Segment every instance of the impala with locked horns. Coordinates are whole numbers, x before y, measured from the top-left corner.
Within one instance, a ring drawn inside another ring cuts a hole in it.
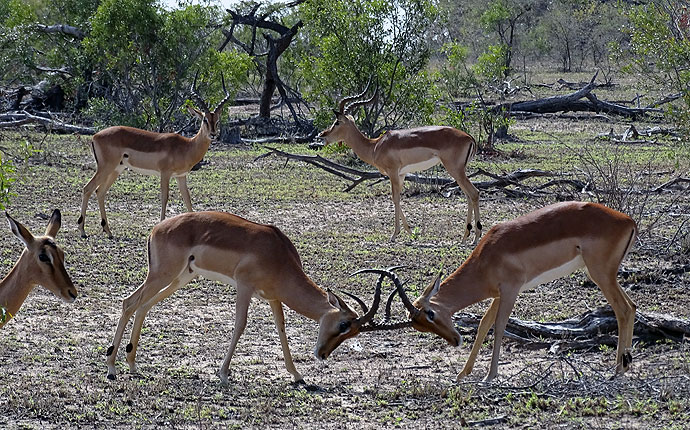
[[[391,242],[396,239],[400,231],[400,221],[408,233],[412,233],[400,204],[400,196],[406,174],[427,169],[441,163],[455,180],[468,199],[468,209],[463,240],[470,235],[473,219],[475,228],[475,245],[481,235],[481,225],[479,211],[479,192],[466,176],[466,165],[476,155],[477,147],[475,140],[465,132],[446,126],[431,126],[389,131],[377,138],[368,138],[358,128],[351,113],[358,107],[374,102],[378,93],[378,87],[370,99],[360,100],[369,91],[371,79],[364,91],[357,95],[344,98],[340,101],[338,111],[334,110],[335,120],[331,126],[319,134],[326,144],[341,142],[350,147],[361,160],[373,166],[389,178],[394,206],[394,231],[391,237]]]
[[[454,325],[453,313],[486,299],[493,299],[479,325],[477,335],[468,359],[458,378],[462,378],[471,372],[479,350],[490,328],[494,325],[494,344],[490,367],[485,380],[491,380],[497,375],[501,344],[508,320],[519,293],[536,286],[568,275],[579,269],[584,269],[587,275],[600,289],[615,313],[619,331],[616,359],[616,375],[627,371],[632,361],[631,349],[636,306],[617,282],[617,273],[622,261],[632,248],[637,232],[636,222],[626,215],[597,203],[564,202],[551,205],[495,226],[488,231],[465,262],[441,283],[440,276],[412,303],[406,295],[399,281],[394,282],[409,313],[412,325],[418,331],[435,333],[454,346],[461,345],[461,337]]]
[[[144,282],[123,301],[123,310],[117,326],[113,342],[107,351],[108,379],[116,379],[115,359],[126,327],[132,316],[136,314],[131,332],[130,341],[126,348],[126,358],[131,372],[136,372],[135,356],[143,323],[147,313],[153,306],[199,276],[229,284],[237,288],[234,329],[229,348],[219,373],[222,382],[227,384],[229,365],[239,339],[246,326],[251,298],[255,296],[267,301],[270,305],[280,340],[286,368],[296,383],[304,379],[295,367],[289,349],[285,328],[283,305],[319,323],[319,332],[314,353],[320,359],[325,359],[345,340],[365,331],[376,329],[376,325],[371,322],[377,310],[380,296],[380,283],[375,294],[374,305],[360,317],[345,301],[333,292],[321,289],[304,273],[299,254],[290,240],[275,226],[258,224],[229,213],[205,211],[184,213],[162,221],[153,228],[148,240],[148,274]]]
[[[161,221],[165,218],[168,199],[170,178],[175,178],[187,211],[193,210],[187,183],[187,176],[194,166],[202,160],[208,149],[212,140],[218,136],[222,108],[230,100],[230,95],[225,87],[224,79],[221,74],[222,86],[226,96],[212,112],[206,103],[199,95],[196,88],[197,72],[191,90],[192,97],[202,110],[188,107],[190,113],[202,121],[196,136],[188,138],[175,133],[158,133],[125,126],[115,126],[104,129],[93,136],[92,147],[97,166],[96,172],[83,189],[81,213],[77,223],[82,237],[86,237],[84,226],[89,197],[96,192],[101,217],[101,225],[105,233],[112,238],[105,210],[105,198],[109,189],[120,174],[128,167],[137,172],[148,175],[156,175],[160,177]]]

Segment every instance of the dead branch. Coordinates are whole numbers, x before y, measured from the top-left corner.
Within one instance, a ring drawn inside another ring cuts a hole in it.
[[[613,346],[617,345],[617,323],[614,312],[608,305],[559,322],[545,322],[525,321],[515,318],[510,318],[506,332],[506,336],[524,344],[529,348],[548,348],[555,352],[559,352],[575,349],[586,349],[597,347],[602,344]],[[662,340],[670,340],[681,343],[686,337],[690,337],[690,319],[678,319],[666,314],[654,313],[645,313],[637,311],[634,332],[637,341],[652,343]],[[463,327],[477,328],[482,316],[466,313],[458,313],[455,318],[456,323],[461,326],[460,331],[468,332]]]
[[[258,156],[254,161],[273,155],[284,157],[288,160],[294,160],[308,163],[346,180],[352,183],[344,191],[349,192],[358,185],[368,180],[380,181],[389,179],[384,175],[375,171],[365,171],[356,169],[339,164],[324,158],[319,155],[307,155],[290,153],[266,146],[269,152]],[[477,171],[468,176],[471,178],[481,174],[493,180],[472,183],[479,189],[484,190],[498,188],[512,196],[523,196],[528,195],[525,191],[507,189],[508,185],[520,188],[527,187],[520,181],[535,177],[556,177],[561,175],[537,169],[521,169],[510,173],[499,175],[491,173],[479,168]],[[413,183],[438,186],[442,188],[457,186],[456,180],[449,178],[433,177],[414,174],[407,174],[404,180]],[[582,182],[564,180],[563,184],[571,182],[576,189],[580,190],[585,187]],[[535,191],[528,187],[530,192]],[[555,185],[550,183],[549,187]]]
[[[84,39],[85,35],[84,31],[76,27],[68,25],[62,24],[51,25],[35,24],[34,28],[39,31],[50,34],[62,34],[75,37],[80,40]]]
[[[608,140],[614,143],[635,144],[658,144],[658,140],[642,139],[643,136],[651,137],[656,135],[677,136],[678,134],[675,130],[669,129],[663,129],[660,127],[651,127],[639,132],[634,125],[631,124],[623,133],[618,134],[611,128],[607,133],[600,133],[595,136],[596,139]]]
[[[668,189],[675,185],[682,183],[690,183],[690,178],[687,178],[680,176],[677,177],[661,185],[654,189],[653,188],[653,192],[660,192],[666,189]]]
[[[35,123],[40,124],[49,128],[54,132],[67,133],[72,133],[90,135],[95,134],[95,129],[88,127],[84,127],[67,124],[61,121],[47,117],[39,116],[31,114],[23,110],[21,113],[10,114],[4,115],[0,115],[0,121],[6,120],[4,122],[0,122],[0,129],[13,128],[24,125]]]

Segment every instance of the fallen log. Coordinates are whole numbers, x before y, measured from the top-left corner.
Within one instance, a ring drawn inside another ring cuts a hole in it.
[[[595,80],[598,75],[598,71],[586,86],[570,94],[561,96],[555,96],[529,101],[516,102],[503,104],[493,107],[492,111],[497,112],[506,111],[510,112],[511,110],[526,112],[549,113],[572,110],[568,107],[591,92],[595,85]]]
[[[19,126],[36,123],[43,125],[52,130],[50,131],[71,134],[76,134],[91,135],[95,133],[95,129],[88,127],[77,126],[65,123],[61,121],[47,117],[44,117],[31,114],[23,110],[21,113],[14,113],[0,116],[0,121],[5,120],[4,122],[0,122],[0,129],[11,128],[15,128]]]
[[[663,110],[654,106],[642,108],[637,108],[627,107],[616,103],[600,100],[592,92],[597,86],[595,82],[598,72],[592,78],[589,83],[581,87],[571,94],[555,96],[534,100],[504,103],[492,107],[491,111],[495,113],[506,112],[512,116],[523,116],[527,113],[539,114],[565,112],[584,112],[609,113],[633,118],[651,113],[662,113]],[[572,84],[571,88],[576,88],[580,85]]]
[[[615,346],[617,342],[617,323],[614,312],[610,306],[605,306],[584,313],[578,316],[558,322],[546,322],[526,321],[510,317],[506,330],[505,336],[524,344],[526,347],[535,349],[548,348],[555,352],[577,349],[588,349],[604,345]],[[686,337],[690,337],[690,319],[678,319],[665,314],[651,312],[649,313],[637,311],[634,329],[635,341],[649,343],[660,341],[671,340],[675,342],[682,342]],[[481,319],[482,315],[466,313],[458,313],[455,317],[456,328],[462,333],[470,334],[475,333]]]

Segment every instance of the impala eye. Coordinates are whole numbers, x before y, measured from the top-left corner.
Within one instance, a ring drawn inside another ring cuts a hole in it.
[[[339,325],[339,331],[341,334],[344,333],[350,329],[351,323],[350,321],[342,321]]]
[[[42,262],[50,264],[50,258],[45,254],[39,254],[39,260]]]
[[[427,317],[429,320],[430,321],[434,321],[435,315],[434,311],[432,310],[428,310],[427,312],[426,310]]]
[[[337,125],[335,126],[339,125],[339,121],[335,121],[335,124],[333,125]]]

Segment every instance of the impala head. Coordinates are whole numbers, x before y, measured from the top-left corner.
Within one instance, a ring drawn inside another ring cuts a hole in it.
[[[363,301],[353,294],[345,293],[359,303],[363,310],[363,314],[360,318],[357,313],[351,309],[347,303],[340,297],[331,291],[327,290],[328,300],[333,309],[326,313],[320,320],[319,333],[315,350],[316,357],[320,359],[326,359],[343,341],[356,336],[363,331],[370,331],[377,328],[377,325],[368,325],[373,319],[378,309],[380,303],[381,287],[382,278],[380,278],[375,291],[374,300],[370,309],[365,305]]]
[[[188,107],[189,112],[198,118],[202,121],[201,132],[208,135],[212,140],[218,137],[220,129],[219,124],[221,117],[223,107],[230,100],[230,95],[225,86],[224,77],[221,73],[222,86],[226,96],[217,106],[212,112],[206,103],[199,95],[197,91],[196,84],[198,75],[197,71],[191,90],[191,94],[201,111],[193,107]]]
[[[60,211],[55,209],[50,219],[44,236],[34,237],[29,230],[6,213],[7,220],[14,235],[22,241],[26,247],[17,264],[24,264],[24,273],[32,284],[41,285],[66,302],[73,303],[77,296],[77,291],[64,267],[64,253],[54,240],[61,225],[61,216]]]
[[[345,141],[348,132],[352,127],[357,128],[353,117],[351,114],[357,107],[369,104],[375,99],[378,94],[378,85],[375,92],[369,99],[363,100],[358,100],[368,92],[372,82],[371,78],[363,92],[356,95],[343,98],[339,103],[339,110],[333,110],[335,117],[334,123],[327,129],[321,132],[318,137],[325,139],[326,146],[331,143]]]
[[[444,339],[451,345],[456,347],[462,345],[462,337],[455,328],[453,321],[452,314],[444,307],[430,301],[438,292],[440,287],[441,273],[437,278],[427,287],[420,297],[415,300],[408,309],[410,311],[409,316],[415,329],[422,332],[431,332],[436,334]]]

